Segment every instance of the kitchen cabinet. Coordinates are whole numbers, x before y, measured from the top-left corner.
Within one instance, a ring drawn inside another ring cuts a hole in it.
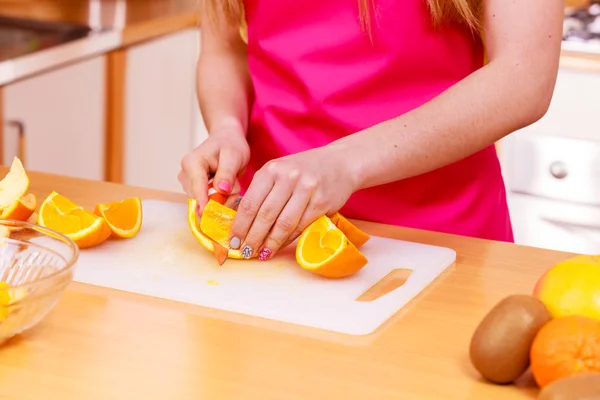
[[[15,155],[20,156],[27,169],[62,175],[98,180],[104,179],[105,138],[105,60],[103,55],[58,68],[3,87],[3,104],[4,124],[2,149],[3,163],[9,165]]]
[[[560,68],[554,93],[548,112],[539,121],[512,134],[503,139],[501,158],[513,228],[516,242],[520,244],[577,253],[596,254],[600,251],[600,136],[597,95],[600,91],[600,74],[591,72]]]
[[[196,64],[199,53],[199,29],[192,28],[126,48],[124,104],[123,183],[130,185],[175,191],[182,191],[177,178],[182,157],[205,137],[206,133],[195,95]]]

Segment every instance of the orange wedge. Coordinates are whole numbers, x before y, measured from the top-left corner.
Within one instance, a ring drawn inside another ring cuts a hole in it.
[[[95,214],[103,218],[109,226],[112,232],[112,236],[119,238],[131,238],[137,235],[141,228],[143,216],[142,209],[142,203],[140,198],[137,197],[109,203],[102,203],[97,205],[94,210]]]
[[[30,182],[29,178],[25,170],[23,165],[18,157],[14,157],[14,158],[9,171],[5,177],[0,182],[0,209],[4,214],[4,210],[13,206],[24,196],[29,188]]]
[[[231,226],[231,221],[235,215],[235,211],[228,208],[211,199],[203,211],[202,221],[199,223],[196,211],[197,207],[197,202],[193,199],[188,199],[188,224],[192,233],[201,245],[211,253],[215,252],[213,240],[224,247],[229,248],[228,240],[229,230]],[[244,259],[240,250],[229,249],[227,257],[234,259]],[[203,231],[202,224],[207,227],[210,232],[220,239],[218,240],[212,237]],[[216,221],[208,221],[212,218],[216,218]]]
[[[222,246],[229,247],[229,237],[232,224],[236,214],[236,211],[214,200],[210,199],[202,212],[200,227],[201,231],[210,238]]]
[[[88,248],[98,245],[108,239],[112,232],[108,224],[103,218],[92,213],[63,196],[54,191],[42,203],[39,211],[38,224],[56,231],[63,234],[71,239],[81,248]]]
[[[30,193],[22,197],[16,201],[10,206],[2,210],[2,212],[0,215],[0,219],[10,219],[15,220],[24,221],[28,220],[35,211],[37,204],[37,200],[34,194]]]
[[[350,242],[358,248],[364,244],[370,239],[370,235],[367,234],[358,228],[349,221],[339,213],[335,213],[330,219],[346,236]]]
[[[359,243],[364,244],[366,233],[358,234],[359,229],[343,218],[344,223],[338,216],[337,220],[340,224],[339,228],[328,216],[322,216],[306,228],[300,235],[296,249],[296,259],[302,268],[318,275],[329,278],[343,278],[354,274],[364,267],[368,262],[367,258],[358,250],[357,246],[350,241],[348,236],[341,230],[342,225],[354,237],[358,237]]]

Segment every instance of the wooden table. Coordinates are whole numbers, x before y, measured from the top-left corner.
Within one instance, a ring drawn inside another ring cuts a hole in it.
[[[372,336],[355,338],[249,317],[76,283],[72,283],[54,310],[36,328],[10,341],[0,349],[0,399],[174,399],[297,400],[406,399],[534,399],[536,391],[526,379],[522,385],[502,387],[484,383],[468,361],[468,346],[472,331],[486,312],[504,296],[514,293],[529,293],[542,271],[571,254],[481,240],[360,222],[362,228],[373,234],[450,247],[458,252],[457,264],[429,289]],[[41,200],[54,189],[86,207],[135,195],[174,201],[185,201],[181,195],[105,183],[74,179],[31,172],[32,190]]]

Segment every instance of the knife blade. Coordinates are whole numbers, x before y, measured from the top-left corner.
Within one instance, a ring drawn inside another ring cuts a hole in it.
[[[219,266],[222,266],[227,259],[228,257],[228,249],[213,240],[212,243],[213,241],[214,254]]]
[[[217,242],[211,239],[213,246],[213,253],[219,266],[222,266],[228,257],[228,249]],[[223,205],[227,199],[227,197],[223,195],[216,190],[212,187],[214,176],[210,176],[208,183],[209,187],[208,192],[208,197],[213,200]]]

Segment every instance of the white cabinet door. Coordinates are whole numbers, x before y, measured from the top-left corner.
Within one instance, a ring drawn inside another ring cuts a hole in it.
[[[9,165],[13,157],[22,152],[26,169],[69,176],[98,180],[104,180],[105,153],[105,59],[101,56],[69,65],[3,87],[5,125],[3,143],[3,162]],[[21,124],[23,139],[20,143],[15,123]]]
[[[180,167],[181,158],[197,143],[198,132],[203,129],[195,96],[196,64],[199,52],[199,29],[188,29],[161,38],[127,48],[125,100],[124,184],[181,192],[181,188],[177,178]]]

